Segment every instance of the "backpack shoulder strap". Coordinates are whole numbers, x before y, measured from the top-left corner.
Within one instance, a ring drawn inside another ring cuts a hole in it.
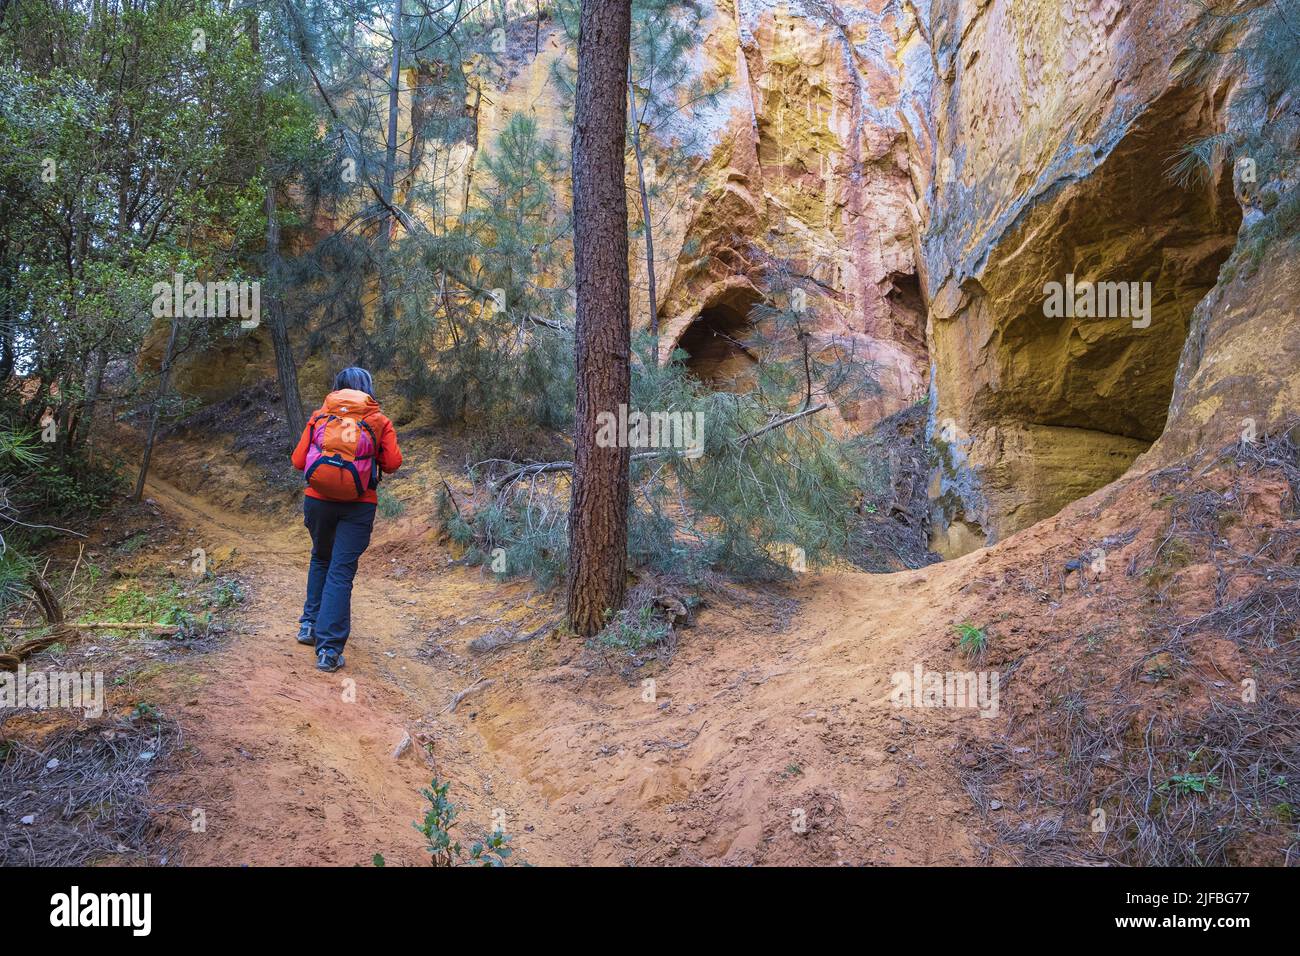
[[[380,448],[379,440],[375,430],[365,420],[364,416],[358,419],[358,424],[368,432],[372,440],[376,456]]]

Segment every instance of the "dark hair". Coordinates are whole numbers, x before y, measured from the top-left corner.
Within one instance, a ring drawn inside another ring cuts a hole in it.
[[[365,369],[356,366],[346,368],[338,373],[334,382],[334,390],[348,389],[359,390],[375,398],[371,374]]]

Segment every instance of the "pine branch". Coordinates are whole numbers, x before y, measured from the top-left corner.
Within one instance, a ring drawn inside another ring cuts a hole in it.
[[[508,485],[522,478],[548,473],[571,471],[574,464],[568,460],[544,463],[535,463],[518,467],[492,482],[490,486],[493,490],[498,492]],[[769,432],[821,411],[828,407],[827,403],[823,402],[813,406],[775,419],[760,427],[741,436],[734,441],[737,446],[743,446]],[[661,457],[669,453],[668,448],[631,455],[631,461],[643,461]]]

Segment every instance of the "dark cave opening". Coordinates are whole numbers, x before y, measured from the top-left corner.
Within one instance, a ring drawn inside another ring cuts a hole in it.
[[[753,386],[757,358],[747,343],[753,327],[747,311],[723,302],[703,309],[682,334],[676,345],[687,354],[686,367],[698,379],[716,390],[744,392]]]

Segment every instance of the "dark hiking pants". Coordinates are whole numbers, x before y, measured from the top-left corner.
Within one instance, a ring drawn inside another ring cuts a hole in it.
[[[364,502],[336,502],[304,497],[304,523],[310,532],[313,544],[307,584],[307,595],[300,623],[314,627],[317,654],[326,649],[341,654],[350,633],[350,610],[352,586],[359,559],[368,546],[376,513],[376,504]]]

